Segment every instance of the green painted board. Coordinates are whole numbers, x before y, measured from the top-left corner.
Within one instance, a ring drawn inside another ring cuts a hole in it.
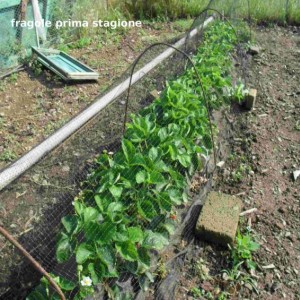
[[[96,80],[99,78],[99,74],[84,64],[67,54],[61,51],[52,49],[44,49],[40,48],[32,47],[33,51],[37,56],[39,61],[45,66],[54,72],[64,80],[68,81],[91,80]]]
[[[81,72],[82,72],[82,67],[81,69],[78,65],[74,64],[71,62],[66,58],[60,55],[52,55],[48,57],[49,60],[55,64],[60,66],[66,73]]]
[[[3,9],[9,8],[15,6],[16,6],[20,4],[21,0],[1,0],[0,3],[0,10]]]

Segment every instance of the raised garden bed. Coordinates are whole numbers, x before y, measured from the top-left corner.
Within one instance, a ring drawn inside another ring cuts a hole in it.
[[[62,218],[63,229],[56,250],[56,257],[60,263],[66,262],[75,253],[77,265],[78,283],[67,281],[63,278],[55,277],[63,291],[71,294],[76,291],[76,299],[82,299],[94,292],[93,286],[102,283],[110,297],[117,297],[122,292],[115,279],[130,273],[137,281],[134,288],[143,289],[154,279],[150,271],[152,254],[165,248],[177,225],[175,207],[185,205],[189,200],[187,192],[188,180],[202,167],[200,155],[208,156],[211,151],[213,139],[211,133],[208,112],[211,108],[217,109],[232,99],[242,99],[244,90],[239,86],[233,87],[230,72],[232,61],[230,54],[238,40],[231,26],[222,22],[218,22],[210,27],[205,34],[204,42],[194,59],[197,70],[201,75],[202,87],[193,68],[187,69],[184,75],[168,84],[166,89],[159,98],[137,115],[132,115],[131,120],[121,144],[121,149],[115,153],[102,153],[97,160],[97,167],[88,178],[85,187],[73,202],[75,214]],[[40,286],[31,296],[55,297],[46,286]]]

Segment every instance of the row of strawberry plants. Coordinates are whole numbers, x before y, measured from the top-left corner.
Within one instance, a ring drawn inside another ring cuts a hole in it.
[[[156,251],[161,251],[167,244],[176,227],[174,208],[188,201],[187,188],[187,176],[191,177],[201,166],[200,154],[208,155],[212,149],[209,122],[204,96],[194,69],[190,68],[177,80],[169,82],[165,91],[153,103],[136,115],[131,116],[131,123],[127,125],[127,130],[121,144],[121,149],[114,154],[105,152],[97,158],[97,166],[87,180],[87,186],[73,202],[75,213],[62,219],[63,228],[57,245],[56,254],[59,263],[67,262],[75,253],[78,275],[78,282],[74,283],[59,277],[53,277],[67,295],[76,290],[75,299],[83,299],[88,295],[93,294],[95,285],[102,283],[109,295],[116,298],[120,291],[114,283],[123,273],[130,274],[136,278],[141,288],[154,279],[151,273],[151,255]],[[241,89],[237,87],[233,88],[230,74],[232,59],[229,54],[234,50],[237,38],[233,30],[227,23],[216,22],[205,31],[203,43],[193,59],[200,75],[205,93],[212,108],[217,109],[234,97],[241,98]],[[43,280],[41,284],[27,299],[59,299],[57,295],[50,292],[47,281]]]

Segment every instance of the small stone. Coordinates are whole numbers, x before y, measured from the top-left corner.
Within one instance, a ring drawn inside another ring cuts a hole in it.
[[[150,96],[151,100],[152,101],[160,97],[160,93],[156,90],[154,90],[150,92]]]
[[[263,266],[261,267],[264,269],[275,269],[275,265],[273,264],[269,264],[271,265]]]
[[[221,161],[217,163],[216,166],[220,168],[222,168],[225,164],[225,162],[223,161]]]
[[[229,278],[228,274],[224,272],[222,275],[222,279],[225,281],[227,281]]]
[[[21,197],[26,194],[27,191],[25,191],[21,193],[17,192],[16,193],[16,199],[20,198]]]
[[[67,165],[62,167],[62,171],[68,173],[70,171],[70,167]]]
[[[269,115],[265,113],[263,114],[258,115],[258,117],[263,118],[263,117],[267,117]]]
[[[201,267],[202,271],[205,276],[209,276],[209,272],[210,270],[207,266],[203,265]]]
[[[209,292],[213,291],[214,289],[214,288],[210,282],[209,281],[205,281],[201,284],[201,288],[206,291]]]
[[[297,180],[300,175],[300,170],[297,170],[293,172],[293,177],[295,181]]]
[[[249,47],[249,51],[248,52],[252,55],[258,55],[259,54],[261,49],[257,46],[256,46],[253,45]]]
[[[253,288],[251,284],[247,283],[246,282],[245,287],[251,291],[253,290]]]
[[[285,235],[285,237],[289,238],[291,236],[291,232],[286,232]]]
[[[283,230],[284,228],[283,224],[282,224],[278,222],[276,222],[275,225],[278,229]]]
[[[35,182],[39,182],[40,177],[39,174],[34,174],[32,177],[33,181]]]
[[[45,178],[42,182],[43,187],[44,186],[48,186],[48,183],[46,179]]]

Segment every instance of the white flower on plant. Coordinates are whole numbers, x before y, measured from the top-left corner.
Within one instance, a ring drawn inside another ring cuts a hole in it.
[[[87,277],[85,275],[81,281],[81,285],[84,286],[88,286],[88,287],[92,285],[92,281],[90,277]]]

